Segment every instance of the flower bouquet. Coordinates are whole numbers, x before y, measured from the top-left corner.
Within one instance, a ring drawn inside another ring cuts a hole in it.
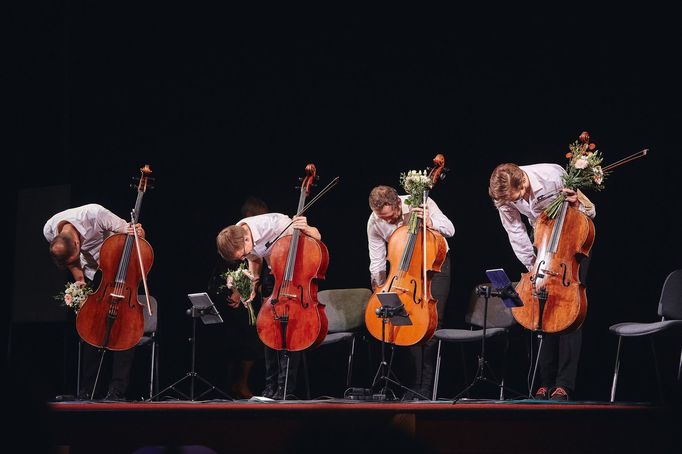
[[[423,202],[425,192],[433,187],[433,183],[425,170],[421,171],[417,170],[411,170],[406,173],[401,173],[400,180],[402,187],[409,196],[405,201],[407,205],[413,208],[419,207]],[[409,231],[413,232],[417,230],[418,222],[418,218],[415,216],[411,216],[409,222]]]
[[[72,308],[76,314],[78,311],[89,295],[93,293],[93,289],[86,284],[82,284],[67,282],[65,285],[65,290],[54,296],[54,298],[62,303],[62,305]]]
[[[221,276],[225,278],[228,288],[234,289],[239,293],[241,302],[246,301],[250,296],[253,290],[253,276],[247,268],[246,263],[242,262],[237,269],[226,272]],[[256,321],[256,316],[254,310],[250,301],[246,305],[249,316],[249,325],[255,325]]]
[[[574,190],[589,188],[600,190],[604,188],[603,183],[608,173],[600,166],[603,158],[600,152],[596,149],[596,145],[590,142],[590,136],[588,132],[584,131],[580,135],[578,140],[568,146],[570,150],[566,155],[569,160],[566,166],[566,173],[563,177],[564,187]],[[554,219],[557,215],[566,197],[564,193],[560,192],[558,196],[546,207],[545,212],[549,218]]]
[[[411,170],[406,173],[401,173],[400,178],[400,182],[403,188],[409,196],[405,201],[407,205],[413,208],[418,207],[423,203],[424,192],[433,187],[433,183],[425,170],[421,171],[417,170]]]

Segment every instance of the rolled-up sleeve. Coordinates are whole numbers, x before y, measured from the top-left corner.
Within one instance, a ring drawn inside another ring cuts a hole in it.
[[[386,242],[381,235],[372,217],[369,218],[367,225],[368,246],[370,262],[369,269],[372,281],[381,284],[381,273],[386,272],[386,263],[387,249]]]
[[[535,256],[532,243],[531,242],[526,227],[521,218],[521,215],[519,211],[507,205],[502,205],[498,210],[502,224],[508,235],[509,240],[515,254],[521,263],[530,270],[535,260]]]
[[[445,237],[449,238],[454,236],[455,230],[454,224],[452,222],[440,209],[436,203],[430,198],[427,201],[428,211],[429,209],[429,215],[432,222],[432,228],[436,230],[440,233]]]

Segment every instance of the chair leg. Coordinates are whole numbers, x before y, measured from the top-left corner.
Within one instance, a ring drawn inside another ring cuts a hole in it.
[[[650,342],[652,353],[654,366],[656,377],[658,387],[659,395],[660,402],[664,402],[664,396],[661,378],[655,346],[655,341],[653,336],[650,337]]]
[[[678,367],[678,372],[677,379],[679,382],[682,378],[682,350],[681,348],[680,357],[680,361]]]
[[[82,346],[82,339],[79,339],[78,344],[78,348],[77,369],[76,390],[77,397],[80,393],[81,370]]]
[[[300,354],[302,355],[301,359],[303,363],[305,379],[306,400],[311,400],[310,385],[309,370],[308,368],[307,355],[304,351]],[[296,390],[292,390],[293,393]]]
[[[154,391],[154,395],[158,394],[159,393],[160,373],[159,363],[160,351],[160,346],[155,342],[155,368]]]
[[[500,389],[499,400],[505,400],[504,390],[505,388],[506,362],[508,352],[510,344],[508,335],[505,335],[505,344],[502,361],[502,369]]]
[[[155,341],[152,340],[151,351],[150,371],[149,390],[149,396],[150,400],[154,393],[154,388],[155,368],[155,357],[156,353],[155,349],[156,345]]]
[[[441,346],[442,342],[440,339],[438,342],[437,355],[436,364],[436,368],[434,380],[434,385],[432,395],[432,399],[433,401],[437,400],[437,394],[438,388],[439,376],[441,361]]]
[[[620,363],[620,357],[622,337],[619,335],[618,340],[617,352],[615,364],[612,384],[611,391],[610,401],[612,404],[615,400],[615,397],[617,382]]]
[[[348,360],[347,371],[346,386],[347,390],[350,387],[352,375],[352,368],[354,355],[355,343],[355,336],[353,336],[351,340],[351,346],[349,355]]]

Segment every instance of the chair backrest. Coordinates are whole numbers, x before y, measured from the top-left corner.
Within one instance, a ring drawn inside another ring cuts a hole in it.
[[[156,331],[157,329],[158,313],[157,315],[158,306],[157,301],[155,297],[150,295],[149,303],[152,311],[152,315],[149,315],[146,304],[146,299],[145,295],[138,295],[138,302],[143,306],[144,322],[144,333],[146,334],[151,333]]]
[[[677,269],[669,274],[664,282],[658,308],[658,315],[668,319],[678,320],[682,319],[682,269]]]
[[[326,314],[329,322],[328,329],[329,333],[355,330],[363,325],[365,309],[372,292],[366,288],[350,288],[348,289],[336,289],[322,290],[318,292],[318,301],[326,306]]]
[[[512,314],[511,309],[507,308],[499,297],[490,297],[488,300],[488,308],[486,324],[487,328],[507,328],[515,324],[516,322]],[[472,291],[467,312],[465,318],[466,323],[480,327],[483,327],[485,303],[485,297],[476,293],[477,286]],[[490,287],[491,283],[484,283],[483,285]]]

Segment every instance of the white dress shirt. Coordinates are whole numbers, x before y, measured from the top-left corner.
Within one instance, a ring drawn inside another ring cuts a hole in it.
[[[45,238],[50,242],[58,235],[60,227],[67,222],[77,230],[81,237],[80,258],[81,266],[86,277],[92,281],[99,266],[99,256],[101,247],[105,239],[113,233],[127,233],[128,222],[117,216],[107,209],[97,204],[88,204],[83,206],[65,210],[56,214],[49,219],[44,226],[43,231]]]
[[[241,225],[246,224],[249,228],[251,232],[253,244],[253,249],[250,253],[259,258],[265,258],[269,257],[272,251],[272,243],[268,249],[266,244],[274,240],[293,220],[286,215],[277,213],[268,213],[245,218],[239,221],[236,225]],[[293,233],[293,227],[289,227],[286,232],[281,235],[280,238],[285,235]]]
[[[519,167],[527,174],[531,189],[531,193],[528,202],[523,198],[515,202],[510,202],[499,206],[498,210],[502,224],[508,235],[510,243],[518,259],[531,271],[535,259],[535,255],[531,241],[521,215],[525,215],[534,229],[537,219],[556,196],[551,197],[538,201],[539,197],[560,191],[563,187],[563,178],[565,171],[562,167],[556,164],[537,164]],[[593,205],[588,207],[580,203],[579,209],[591,218],[595,217],[596,211]]]
[[[389,237],[395,232],[395,230],[409,221],[409,214],[410,208],[405,202],[409,195],[401,195],[400,197],[402,204],[401,206],[403,215],[402,219],[396,224],[392,224],[380,218],[373,212],[370,215],[367,224],[368,245],[370,262],[369,269],[372,281],[379,285],[383,283],[380,279],[381,273],[385,273],[386,269],[387,245]],[[432,228],[436,230],[445,237],[449,238],[454,236],[455,230],[453,223],[449,220],[432,199],[428,197],[427,204],[429,215],[432,222]],[[446,249],[449,251],[449,244]]]

